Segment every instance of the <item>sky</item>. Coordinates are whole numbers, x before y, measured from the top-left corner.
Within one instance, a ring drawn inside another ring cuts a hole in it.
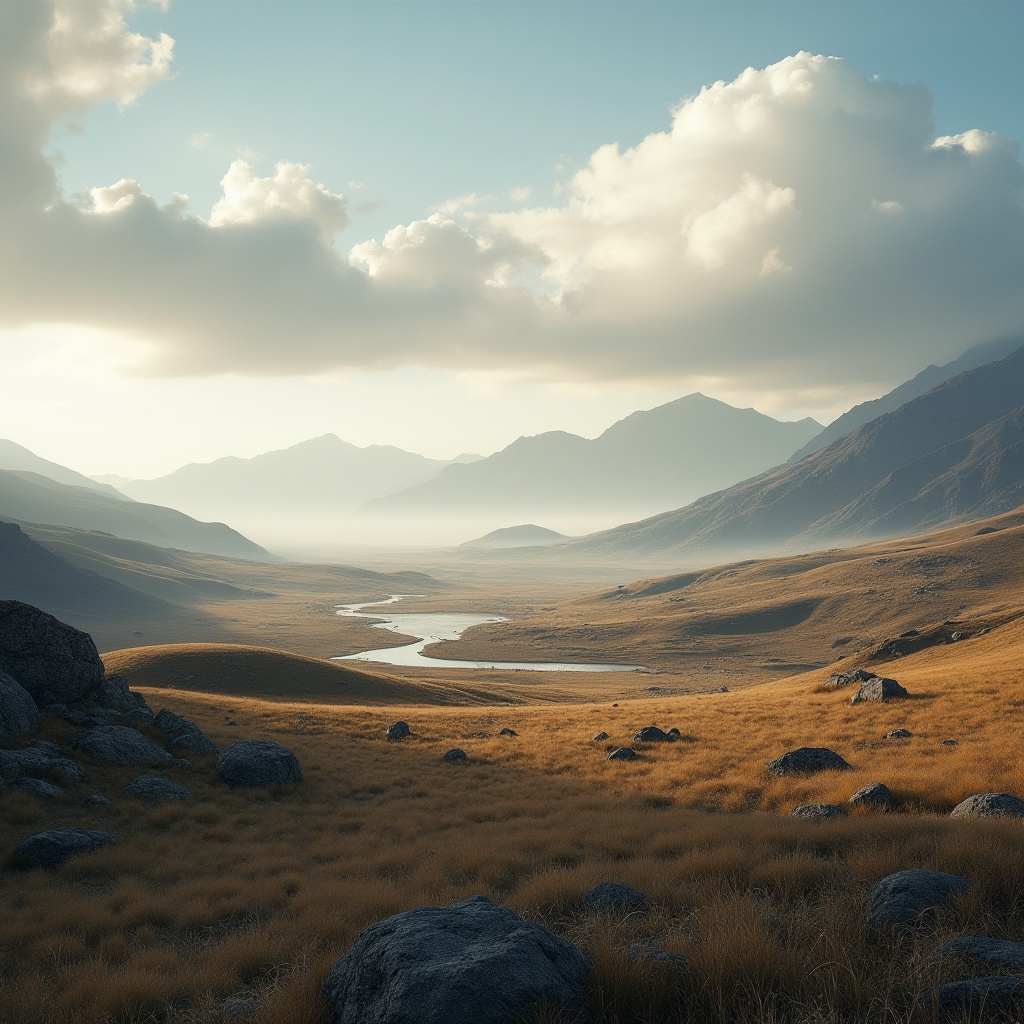
[[[3,0],[0,16],[0,434],[81,472],[146,477],[228,454],[249,456],[331,431],[356,444],[389,443],[436,458],[499,449],[520,435],[561,428],[592,437],[624,415],[696,391],[785,419],[829,418],[978,342],[1024,332],[1024,170],[1021,165],[1024,9],[1018,2],[698,3],[458,0],[318,5],[251,0]]]

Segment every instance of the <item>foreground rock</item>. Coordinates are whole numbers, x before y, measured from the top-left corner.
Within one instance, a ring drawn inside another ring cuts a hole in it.
[[[837,804],[826,803],[822,804],[805,804],[796,806],[790,815],[809,821],[818,822],[847,816],[847,810],[844,806]]]
[[[893,797],[888,787],[881,783],[876,782],[867,785],[854,792],[850,797],[848,802],[854,806],[864,806],[876,809],[887,809],[892,805]]]
[[[42,798],[56,798],[64,795],[64,790],[57,786],[36,778],[21,778],[0,784],[0,792],[24,792]]]
[[[873,677],[860,685],[850,700],[851,705],[866,702],[877,702],[909,697],[908,692],[896,680],[880,677]]]
[[[1013,795],[1002,793],[972,795],[956,806],[951,813],[949,817],[958,818],[1024,817],[1024,802]]]
[[[163,800],[172,799],[187,799],[192,795],[188,789],[170,780],[161,777],[147,776],[140,776],[123,788],[122,795],[142,798]]]
[[[0,601],[0,668],[27,690],[39,708],[54,703],[72,703],[85,697],[98,687],[104,677],[103,666],[91,637],[33,606],[16,601]]]
[[[869,894],[865,920],[869,926],[896,925],[908,925],[916,923],[923,915],[949,904],[957,894],[968,892],[971,886],[969,880],[948,873],[916,869],[897,872],[882,879],[873,886]]]
[[[105,725],[97,727],[71,737],[68,742],[74,748],[80,750],[97,763],[130,766],[142,765],[173,760],[172,755],[154,744],[135,729],[129,727]]]
[[[778,776],[784,776],[794,774],[807,774],[830,770],[848,770],[852,766],[837,753],[827,748],[803,747],[784,754],[764,766],[768,771]]]
[[[234,787],[252,787],[302,782],[301,766],[295,754],[289,749],[272,741],[262,740],[235,741],[226,747],[217,759],[216,770],[221,780]]]
[[[203,733],[198,725],[173,713],[167,709],[162,709],[153,720],[153,726],[165,736],[168,745],[171,749],[188,751],[203,754],[218,754],[218,748]]]
[[[460,748],[454,748],[447,751],[443,756],[442,760],[445,762],[458,762],[467,761],[468,759],[465,751]]]
[[[328,1024],[510,1024],[529,1019],[544,1007],[554,1012],[566,1011],[586,1020],[584,982],[588,973],[585,958],[571,943],[479,895],[446,907],[423,907],[398,914],[367,928],[327,974],[322,990]]]
[[[386,730],[385,735],[386,740],[393,741],[401,740],[410,736],[411,732],[407,723],[403,721],[398,721],[389,725]]]
[[[96,690],[90,694],[90,699],[102,708],[110,710],[120,714],[124,714],[137,709],[149,709],[144,699],[141,695],[130,690],[125,679],[119,676],[112,676],[101,681]]]
[[[18,849],[17,855],[21,862],[31,867],[54,868],[73,857],[112,845],[116,842],[115,837],[107,832],[87,830],[78,828],[63,828],[37,834],[24,841]]]
[[[0,779],[41,778],[53,773],[71,781],[77,781],[84,777],[84,769],[79,763],[71,759],[60,756],[56,749],[49,746],[36,746],[20,750],[0,750]]]
[[[626,884],[614,882],[602,882],[593,886],[583,897],[583,906],[590,911],[600,913],[622,913],[645,908],[648,902],[646,894]]]
[[[935,953],[936,961],[976,973],[1002,971],[1024,971],[1024,945],[1012,941],[972,936],[958,936],[944,942]]]
[[[946,983],[920,993],[918,1000],[920,1008],[933,1019],[943,1024],[947,1022],[958,1024],[967,1020],[981,1024],[989,1022],[1001,1022],[1005,1024],[1017,1024],[1024,1014],[1024,978],[990,976]]]
[[[612,751],[607,755],[607,760],[623,760],[625,761],[637,759],[638,756],[635,751],[627,747],[622,747]]]
[[[38,709],[30,693],[9,675],[0,670],[0,740],[31,734],[39,728],[39,714]]]
[[[674,739],[670,734],[662,730],[654,724],[641,729],[634,735],[633,740],[636,742],[670,742]]]

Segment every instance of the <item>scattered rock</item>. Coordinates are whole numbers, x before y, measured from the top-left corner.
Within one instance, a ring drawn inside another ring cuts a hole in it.
[[[951,634],[950,640],[954,642],[958,641],[964,638],[966,634],[962,632],[956,631]]]
[[[593,736],[593,741],[600,741],[607,740],[609,737],[608,733],[601,731]]]
[[[89,807],[93,807],[108,806],[112,805],[112,800],[104,796],[95,794],[89,796],[85,799],[84,804]]]
[[[104,677],[104,670],[95,645],[89,635],[28,604],[16,601],[0,601],[0,669],[14,679],[31,695],[37,706],[60,702],[68,703],[82,699],[96,689]]]
[[[854,683],[862,683],[874,678],[874,674],[862,668],[860,668],[848,673],[842,673],[834,674],[828,678],[824,684],[825,688],[834,689],[843,688]]]
[[[130,691],[126,680],[119,676],[112,676],[102,680],[97,688],[90,695],[90,699],[103,708],[122,714],[141,708],[149,710],[145,700],[140,694]]]
[[[668,729],[667,734],[671,739],[676,740],[681,739],[681,733],[679,729],[675,727]]]
[[[607,760],[636,760],[638,756],[635,751],[627,747],[622,747],[614,750],[607,755]]]
[[[56,798],[64,795],[64,790],[57,786],[42,780],[33,778],[21,778],[0,784],[0,791],[19,791],[26,792],[39,797]]]
[[[327,974],[322,990],[328,1024],[503,1024],[532,1018],[542,1007],[554,1012],[565,1011],[582,1017],[586,1014],[584,984],[589,969],[583,955],[568,941],[480,895],[446,907],[423,907],[398,914],[367,928]]]
[[[455,762],[468,760],[465,751],[460,748],[454,748],[447,751],[443,756],[442,760],[445,762]]]
[[[966,879],[947,873],[927,870],[914,869],[897,872],[882,879],[873,886],[869,894],[865,920],[870,926],[914,924],[924,914],[946,905],[958,894],[969,890],[972,884]]]
[[[854,806],[868,806],[878,809],[886,809],[891,806],[893,799],[892,794],[888,787],[881,783],[876,782],[867,785],[859,789],[850,797],[848,802]]]
[[[600,882],[593,886],[583,897],[583,906],[589,911],[599,913],[623,913],[647,908],[648,900],[644,893],[624,883],[610,882]]]
[[[1024,971],[1024,945],[1012,941],[972,936],[958,936],[944,942],[935,952],[934,957],[937,962],[963,968],[972,971]]]
[[[515,730],[505,727],[500,730],[498,734],[499,736],[516,737],[519,735]]]
[[[1015,796],[1004,793],[974,794],[955,806],[949,817],[956,818],[1003,817],[1024,817],[1024,802]]]
[[[54,751],[46,748],[34,746],[30,748],[18,750],[0,750],[0,779],[36,778],[55,773],[66,779],[73,781],[80,780],[84,775],[84,769],[79,763],[71,759],[62,757]]]
[[[224,724],[229,727],[237,727],[239,723],[233,719],[227,719]]]
[[[188,799],[191,795],[190,791],[184,787],[165,778],[148,776],[140,776],[127,785],[121,792],[123,796],[133,796],[148,799],[164,800],[169,799]]]
[[[289,749],[272,741],[262,740],[244,740],[234,742],[226,747],[217,759],[216,770],[221,780],[234,787],[264,786],[276,784],[302,782],[302,773],[300,764],[294,753]]]
[[[954,739],[945,739],[941,741],[941,745],[946,746],[954,746],[958,745],[958,740]]]
[[[88,830],[77,828],[62,828],[39,833],[25,840],[18,848],[17,857],[23,863],[31,867],[55,868],[70,858],[114,844],[116,840],[114,836],[106,832]]]
[[[1012,1024],[1020,1020],[1024,1009],[1024,978],[991,976],[947,983],[920,992],[918,1002],[921,1009],[939,1024],[943,1024],[968,1020],[982,1024],[999,1021]]]
[[[140,725],[148,725],[153,723],[155,716],[151,709],[147,707],[136,707],[124,713],[122,717],[123,721],[128,723]]]
[[[830,770],[849,770],[852,766],[835,752],[827,748],[803,747],[786,753],[765,765],[766,769],[779,777],[793,774],[807,774]]]
[[[39,728],[39,714],[37,706],[30,693],[13,678],[0,670],[0,740],[30,734]]]
[[[172,755],[157,746],[135,729],[129,727],[108,725],[97,727],[71,737],[68,742],[72,747],[81,751],[98,763],[131,766],[173,760]]]
[[[883,736],[884,739],[907,739],[912,738],[912,733],[904,728],[901,728],[892,730]]]
[[[908,693],[896,680],[880,677],[875,677],[861,684],[850,700],[851,704],[873,701],[883,701],[908,697]]]
[[[672,737],[655,725],[650,725],[639,730],[633,737],[634,742],[671,742]]]
[[[156,715],[153,722],[154,727],[166,737],[167,743],[171,749],[184,750],[201,754],[218,754],[218,748],[203,733],[197,724],[177,715],[165,708]]]
[[[842,805],[825,803],[823,804],[804,804],[796,806],[790,815],[815,822],[847,816],[847,809]]]
[[[385,733],[385,738],[390,741],[395,741],[403,739],[411,735],[411,732],[407,723],[403,721],[397,721],[388,726]]]

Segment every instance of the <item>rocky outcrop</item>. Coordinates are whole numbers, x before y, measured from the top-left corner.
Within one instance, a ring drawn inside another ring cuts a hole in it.
[[[115,844],[116,840],[114,836],[106,832],[88,830],[77,828],[62,828],[39,833],[25,840],[17,849],[17,859],[26,866],[44,868],[56,868],[70,858]]]
[[[68,744],[90,757],[95,763],[128,766],[143,765],[174,760],[171,754],[157,746],[135,729],[129,727],[105,725],[97,727],[71,737]]]
[[[595,884],[584,896],[582,902],[586,910],[599,913],[623,913],[645,908],[648,902],[646,894],[626,884],[608,881]]]
[[[850,769],[851,765],[837,753],[827,748],[803,747],[784,754],[765,765],[766,770],[778,776],[797,774],[809,774],[829,770],[837,771]]]
[[[328,1024],[509,1024],[530,1019],[544,1008],[555,1014],[562,1012],[587,1021],[584,984],[588,971],[584,956],[568,941],[480,895],[445,907],[423,907],[395,915],[366,929],[327,974],[322,990]]]
[[[923,916],[950,903],[957,894],[966,892],[972,887],[969,880],[947,873],[927,870],[913,869],[896,872],[880,880],[870,890],[866,912],[866,921],[869,926],[896,925],[913,925]]]
[[[1024,801],[1013,795],[1004,793],[974,794],[955,806],[949,817],[956,818],[1024,817]]]
[[[908,691],[895,680],[876,676],[862,683],[850,699],[851,705],[865,702],[878,702],[909,697]]]
[[[219,751],[215,744],[207,738],[196,724],[175,714],[167,709],[162,709],[154,718],[153,725],[165,737],[168,747],[174,750],[184,750],[196,753],[216,755]]]
[[[232,787],[253,787],[302,782],[302,771],[297,757],[290,749],[269,740],[242,740],[228,745],[219,755],[216,766],[218,776]]]
[[[823,685],[829,689],[837,689],[846,687],[855,683],[862,683],[874,678],[874,674],[862,668],[860,668],[848,673],[837,673],[829,677]]]
[[[126,680],[118,675],[102,679],[97,689],[89,695],[91,700],[100,707],[122,714],[126,713],[138,708],[148,708],[145,700],[141,695],[130,690]]]
[[[8,739],[34,732],[39,728],[39,716],[38,709],[30,693],[13,678],[0,670],[0,740]]]

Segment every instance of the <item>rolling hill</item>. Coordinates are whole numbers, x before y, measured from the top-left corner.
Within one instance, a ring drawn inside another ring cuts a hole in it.
[[[107,483],[101,482],[58,464],[42,458],[15,442],[5,439],[0,439],[0,470],[34,473],[60,483],[87,488],[120,500],[127,501],[132,500]]]

